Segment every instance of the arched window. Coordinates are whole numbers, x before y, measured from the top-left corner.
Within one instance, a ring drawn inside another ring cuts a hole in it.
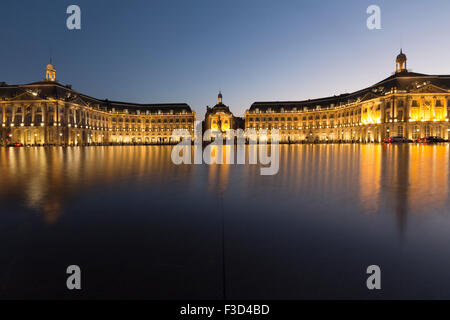
[[[31,124],[32,120],[32,115],[31,113],[27,113],[25,117],[25,125],[29,126]]]
[[[18,126],[21,124],[22,120],[22,116],[20,115],[15,115],[14,120],[15,125]]]

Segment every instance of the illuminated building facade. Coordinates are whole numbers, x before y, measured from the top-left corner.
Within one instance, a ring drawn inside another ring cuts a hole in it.
[[[380,142],[388,136],[402,136],[413,140],[429,136],[435,136],[450,139],[450,75],[428,75],[407,71],[407,56],[401,51],[396,60],[396,70],[394,74],[372,86],[355,92],[324,98],[301,101],[275,102],[255,102],[245,113],[245,119],[235,117],[224,103],[220,92],[216,106],[207,109],[202,129],[225,133],[229,129],[279,129],[281,142]],[[70,85],[63,85],[56,81],[56,71],[51,61],[46,68],[46,77],[43,81],[22,85],[8,85],[0,82],[0,145],[18,144],[27,145],[65,145],[70,146],[87,145],[132,144],[173,144],[171,136],[174,129],[187,129],[193,139],[196,114],[187,104],[138,104],[97,99],[74,91]]]
[[[134,144],[168,144],[176,141],[171,141],[172,131],[176,129],[186,129],[194,136],[194,123],[196,115],[187,104],[139,104],[96,99],[72,90],[71,86],[58,83],[55,76],[56,71],[50,60],[46,68],[46,77],[44,81],[22,85],[8,85],[0,82],[0,116],[1,126],[0,145],[16,144],[31,145],[66,145],[70,146],[83,145]]]
[[[245,127],[259,129],[279,129],[281,140],[285,142],[343,141],[350,142],[380,142],[385,138],[391,136],[400,136],[412,139],[416,139],[428,136],[436,136],[449,139],[450,95],[450,75],[429,75],[416,73],[408,71],[406,67],[407,58],[405,54],[401,51],[396,60],[396,71],[393,75],[370,87],[353,93],[318,99],[302,101],[278,102],[255,102],[245,114]]]
[[[244,122],[242,118],[236,117],[234,116],[227,105],[223,104],[223,97],[221,92],[219,92],[218,97],[218,101],[216,105],[211,108],[207,105],[207,110],[205,115],[204,124],[203,126],[204,130],[210,130],[211,134],[220,133],[226,135],[227,131],[231,129],[235,130],[239,128],[244,128]],[[204,140],[209,140],[212,138],[205,135]]]

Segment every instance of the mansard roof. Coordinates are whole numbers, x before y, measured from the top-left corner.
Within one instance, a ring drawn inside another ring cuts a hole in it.
[[[231,114],[231,112],[228,106],[222,103],[219,103],[217,104],[211,108],[207,107],[207,111],[206,114],[214,114],[220,112]]]
[[[423,92],[424,88],[427,87],[429,92],[434,92],[439,93],[446,92],[450,92],[450,75],[429,75],[405,71],[404,72],[396,73],[377,83],[367,88],[351,93],[347,93],[336,96],[298,101],[279,101],[255,102],[250,106],[250,111],[255,111],[257,108],[261,111],[265,111],[270,108],[274,113],[282,109],[287,111],[295,108],[299,111],[304,109],[311,110],[332,108],[358,101],[362,101],[386,95],[394,88],[400,91],[411,93]]]
[[[67,102],[71,102],[87,106],[102,108],[108,110],[116,109],[118,111],[122,111],[126,109],[132,112],[139,111],[143,112],[148,111],[155,113],[161,112],[162,113],[183,113],[181,112],[191,113],[192,111],[189,105],[185,103],[144,104],[116,101],[111,101],[107,99],[98,99],[78,92],[72,89],[71,85],[64,85],[55,81],[41,81],[28,84],[18,85],[8,85],[5,83],[0,83],[0,99],[17,100],[53,99],[63,100]]]

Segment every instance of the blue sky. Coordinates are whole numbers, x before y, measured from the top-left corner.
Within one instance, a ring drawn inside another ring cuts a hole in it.
[[[222,90],[225,102],[235,114],[240,115],[255,101],[301,100],[354,91],[375,83],[390,75],[394,70],[394,60],[401,46],[408,57],[408,67],[417,72],[436,74],[450,74],[450,43],[448,35],[450,28],[450,0],[414,1],[344,1],[283,1],[249,0],[119,1],[90,0],[86,1],[25,1],[17,0],[0,3],[0,80],[9,83],[25,83],[39,80],[44,77],[44,69],[51,54],[59,82],[72,84],[74,89],[98,98],[146,103],[187,102],[203,118],[206,105],[215,105],[218,91]],[[66,28],[66,8],[72,4],[80,5],[82,14],[81,31],[71,31]],[[374,3],[381,7],[382,30],[369,30],[366,26],[366,7]]]

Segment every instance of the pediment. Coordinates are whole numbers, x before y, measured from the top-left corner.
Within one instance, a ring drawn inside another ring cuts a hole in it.
[[[412,89],[411,92],[418,93],[448,93],[448,90],[444,89],[433,84],[428,84],[419,88]]]
[[[40,100],[44,99],[40,96],[40,94],[39,90],[26,90],[18,94],[10,99],[11,101],[28,100]]]
[[[365,101],[373,99],[380,97],[379,96],[372,92],[367,92],[361,99],[360,101]]]
[[[89,107],[91,106],[85,101],[77,95],[78,96],[73,97],[73,98],[68,100],[68,102],[79,105]]]

